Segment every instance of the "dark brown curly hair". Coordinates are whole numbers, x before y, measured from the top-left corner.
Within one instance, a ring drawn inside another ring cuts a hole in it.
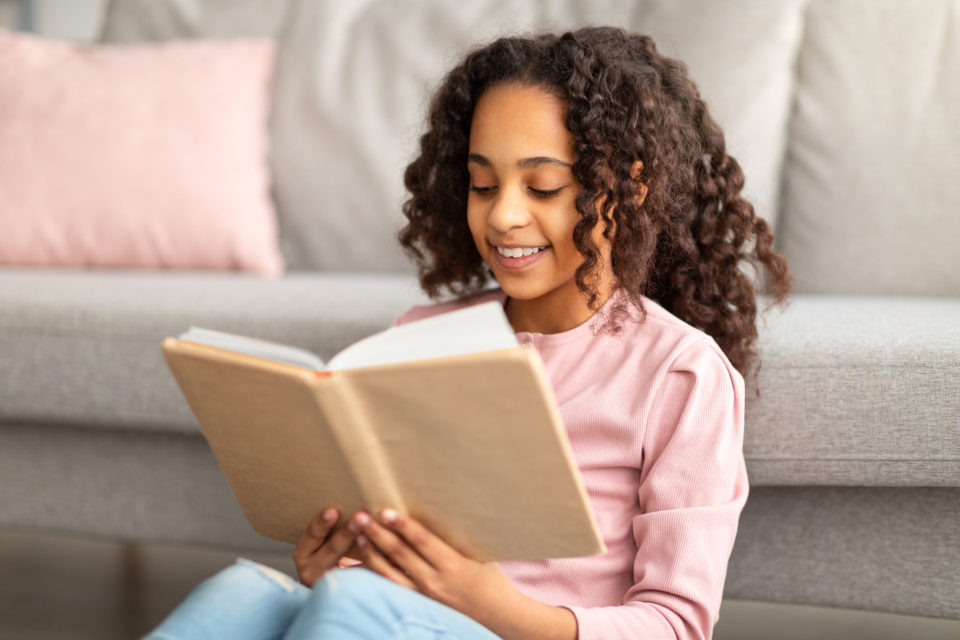
[[[575,139],[573,174],[581,187],[575,204],[581,218],[574,230],[574,243],[585,258],[574,279],[592,308],[600,306],[594,284],[601,254],[591,234],[602,218],[611,248],[612,267],[619,286],[642,311],[642,295],[656,301],[678,317],[712,336],[736,368],[745,373],[755,359],[758,281],[777,303],[784,299],[791,284],[785,259],[773,250],[773,232],[741,195],[745,177],[738,163],[726,153],[724,136],[681,62],[659,54],[652,38],[609,27],[590,27],[558,35],[501,38],[468,54],[445,78],[433,98],[418,157],[405,169],[405,184],[411,195],[402,208],[408,222],[399,235],[402,246],[418,265],[421,287],[434,298],[445,290],[460,296],[480,291],[491,278],[472,240],[466,217],[469,182],[467,160],[472,115],[479,96],[491,86],[513,82],[541,88],[561,98],[567,106],[566,125]],[[640,176],[633,171],[638,160],[643,163]]]

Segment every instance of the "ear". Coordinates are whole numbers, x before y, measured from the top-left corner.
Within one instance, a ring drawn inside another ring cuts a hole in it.
[[[643,168],[643,162],[639,160],[636,160],[631,167],[631,176],[637,183],[637,195],[636,197],[638,206],[644,202],[648,192],[648,187],[640,180]]]

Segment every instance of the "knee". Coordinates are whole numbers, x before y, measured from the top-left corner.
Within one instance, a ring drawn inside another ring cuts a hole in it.
[[[199,585],[196,591],[214,592],[220,594],[230,592],[244,593],[271,592],[276,592],[299,595],[304,598],[307,590],[284,573],[252,561],[241,558],[232,565],[226,568]]]
[[[238,558],[235,564],[229,569],[238,572],[243,571],[249,576],[256,575],[257,579],[266,580],[288,593],[300,592],[306,590],[303,586],[288,575],[271,567],[243,558]]]
[[[331,570],[314,584],[311,596],[303,611],[294,624],[288,638],[306,638],[327,637],[350,638],[390,637],[403,613],[401,602],[404,597],[398,590],[409,591],[367,569],[359,568]]]
[[[240,559],[236,564],[225,569],[201,584],[169,615],[150,637],[161,638],[215,638],[280,637],[308,599],[309,591],[285,575],[268,567]]]
[[[315,597],[321,598],[328,602],[335,601],[341,604],[353,602],[360,602],[369,603],[393,588],[402,588],[371,570],[359,568],[340,569],[327,572],[314,586]]]

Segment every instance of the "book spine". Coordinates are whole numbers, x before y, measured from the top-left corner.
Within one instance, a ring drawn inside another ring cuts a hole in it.
[[[388,506],[405,513],[406,509],[393,474],[389,455],[368,419],[362,402],[360,402],[349,377],[336,373],[324,379],[318,379],[314,387],[318,403],[328,419],[341,451],[354,475],[354,480],[363,495],[365,508],[375,515]]]

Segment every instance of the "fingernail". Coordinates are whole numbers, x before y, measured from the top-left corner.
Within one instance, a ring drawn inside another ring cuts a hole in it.
[[[356,513],[348,526],[352,532],[357,533],[362,530],[362,528],[370,522],[370,516],[364,512]]]
[[[324,521],[328,523],[332,523],[336,521],[338,516],[336,509],[330,508],[323,512],[322,517]]]
[[[385,523],[392,524],[396,523],[399,519],[399,515],[397,511],[391,508],[385,508],[381,513],[381,517]]]
[[[367,538],[363,535],[359,535],[356,540],[356,544],[360,547],[364,547],[367,543]]]

